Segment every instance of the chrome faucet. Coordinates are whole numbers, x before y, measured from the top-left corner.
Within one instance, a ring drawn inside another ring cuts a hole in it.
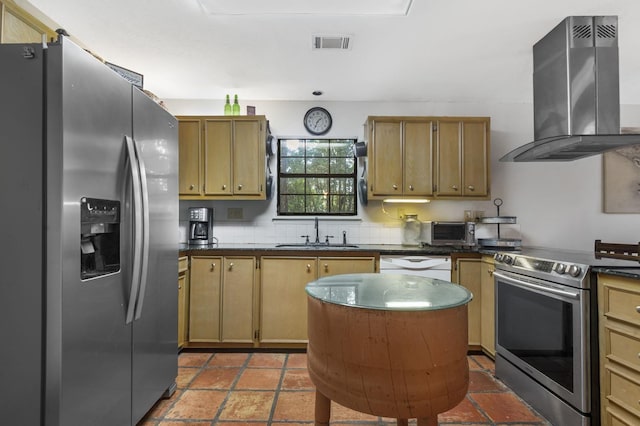
[[[315,242],[316,244],[320,243],[319,238],[319,230],[318,221],[318,217],[316,216],[314,220],[315,234]]]

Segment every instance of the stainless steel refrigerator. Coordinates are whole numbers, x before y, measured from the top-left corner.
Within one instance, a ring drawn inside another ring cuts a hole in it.
[[[178,255],[177,120],[143,93],[98,60],[63,36],[56,43],[0,45],[0,240],[2,244],[0,296],[0,417],[2,424],[59,426],[88,425],[135,425],[158,399],[173,392],[177,370],[177,259]]]

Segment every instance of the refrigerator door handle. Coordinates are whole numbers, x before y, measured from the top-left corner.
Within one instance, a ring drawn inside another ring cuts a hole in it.
[[[133,251],[133,258],[132,279],[126,317],[126,324],[133,322],[135,307],[139,292],[140,286],[141,265],[143,234],[143,230],[141,181],[137,159],[133,139],[125,135],[126,150],[128,154],[128,163],[132,181],[133,203],[134,246]]]
[[[133,143],[136,153],[140,177],[140,181],[142,208],[142,260],[140,284],[135,314],[135,320],[140,319],[145,298],[149,264],[149,204],[147,178],[145,165],[141,154],[141,150],[139,145],[134,138]]]

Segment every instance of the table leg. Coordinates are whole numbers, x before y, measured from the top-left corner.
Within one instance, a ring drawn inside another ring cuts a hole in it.
[[[408,426],[408,419],[397,419],[397,426]]]
[[[316,389],[315,396],[315,426],[327,426],[329,425],[331,409],[331,400],[325,396],[320,392]]]
[[[438,415],[426,418],[418,418],[417,421],[417,426],[438,426],[437,416]]]

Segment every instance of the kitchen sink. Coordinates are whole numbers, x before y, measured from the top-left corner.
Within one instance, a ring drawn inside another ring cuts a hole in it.
[[[348,244],[331,244],[321,243],[317,244],[313,243],[284,243],[282,244],[276,244],[276,247],[281,248],[297,248],[320,249],[326,249],[347,248],[357,248],[360,246]]]

